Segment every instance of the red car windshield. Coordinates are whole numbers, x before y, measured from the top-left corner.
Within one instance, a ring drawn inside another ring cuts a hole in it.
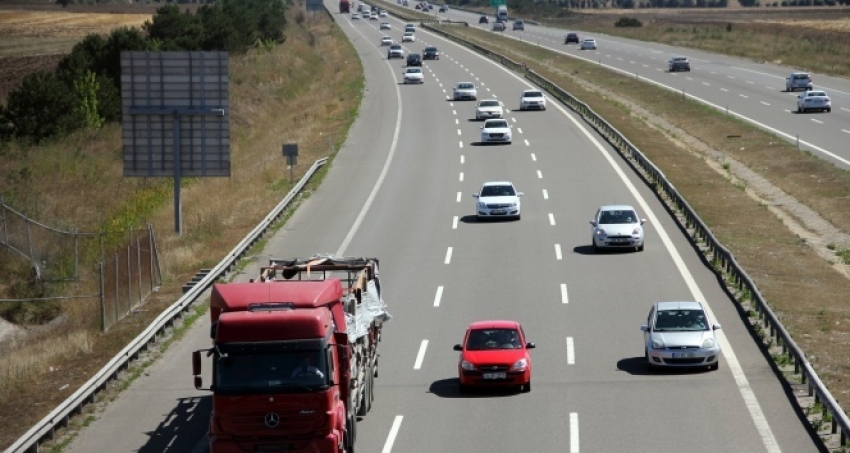
[[[521,345],[518,333],[516,329],[503,329],[484,329],[472,330],[469,334],[466,345],[466,350],[483,350],[506,349],[520,349]]]

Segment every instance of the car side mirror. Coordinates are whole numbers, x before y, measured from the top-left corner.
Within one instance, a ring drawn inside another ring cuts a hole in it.
[[[719,330],[721,329],[721,325],[719,324],[714,324],[712,327],[713,330]]]
[[[640,326],[640,330],[644,332],[648,332],[649,330],[649,326],[644,324]]]
[[[472,197],[475,198],[479,198],[479,194],[472,194]]]
[[[596,221],[594,220],[590,220],[589,222],[592,226],[596,226]]]
[[[533,342],[528,342],[526,345],[526,349],[532,349],[536,348],[536,344]]]
[[[642,225],[645,223],[646,223],[646,219],[640,219],[641,226]]]
[[[797,98],[800,99],[802,98],[802,95],[798,95]]]
[[[524,196],[524,193],[522,192],[517,192],[517,196],[520,197]]]
[[[456,344],[453,346],[453,350],[458,351],[462,351],[462,345],[458,344]]]

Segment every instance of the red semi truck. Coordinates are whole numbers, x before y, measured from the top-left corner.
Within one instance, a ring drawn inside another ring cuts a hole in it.
[[[192,359],[195,388],[202,389],[202,354],[212,358],[212,383],[213,407],[209,430],[210,453],[269,452],[353,453],[356,436],[356,421],[372,408],[374,379],[378,374],[378,347],[383,323],[391,319],[382,300],[377,258],[312,257],[307,259],[271,260],[269,266],[263,267],[259,278],[246,283],[215,284],[210,301],[212,349],[194,351]]]
[[[339,9],[340,13],[349,13],[350,11],[350,7],[351,5],[350,0],[340,0],[339,5]]]

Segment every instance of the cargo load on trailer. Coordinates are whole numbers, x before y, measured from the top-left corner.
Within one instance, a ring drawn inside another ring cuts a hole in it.
[[[271,260],[269,266],[262,267],[259,277],[247,283],[215,284],[210,299],[212,349],[194,351],[192,359],[195,388],[202,389],[202,354],[212,358],[212,379],[213,407],[209,431],[210,453],[278,451],[292,453],[354,453],[357,418],[368,414],[374,399],[374,381],[378,374],[378,348],[383,324],[391,318],[382,299],[377,258],[337,258],[329,256],[317,256],[306,259]]]
[[[339,9],[340,13],[349,13],[351,4],[349,0],[340,0],[339,5]]]

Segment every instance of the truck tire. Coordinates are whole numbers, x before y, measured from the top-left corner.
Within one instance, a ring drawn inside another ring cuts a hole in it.
[[[374,402],[375,397],[374,382],[374,375],[370,375],[370,382],[369,391],[370,389],[369,395],[370,405],[369,409],[371,410],[371,403]]]
[[[359,399],[356,415],[358,417],[364,417],[367,413],[367,405],[368,397],[367,393],[368,389],[368,376],[364,381],[363,386],[364,386],[360,394]]]
[[[354,453],[355,449],[354,445],[356,441],[356,420],[354,416],[349,416],[346,425],[346,430],[344,434],[345,447],[346,453]]]

